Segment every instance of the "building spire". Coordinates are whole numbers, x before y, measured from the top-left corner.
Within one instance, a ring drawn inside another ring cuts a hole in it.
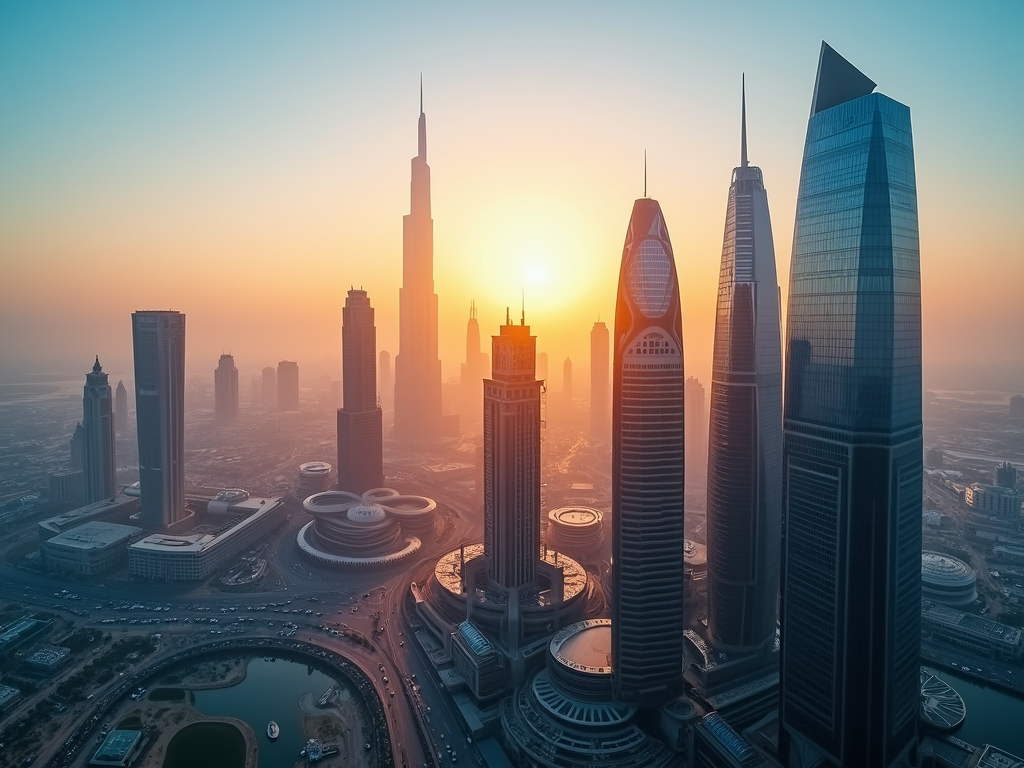
[[[97,355],[96,355],[94,364],[93,369],[93,373],[100,373],[102,369],[101,370],[101,365]]]
[[[742,77],[741,96],[742,101],[741,114],[741,167],[746,168],[748,165],[747,148],[746,127],[745,92],[745,72]]]
[[[644,198],[647,198],[647,153],[645,148],[644,153]]]
[[[423,76],[421,71],[420,76],[420,114],[424,114],[423,105]]]
[[[423,81],[421,72],[420,93],[420,111],[418,123],[418,151],[417,156],[426,161],[426,133],[425,114],[423,110]]]
[[[471,300],[470,311],[470,320],[476,319],[477,315],[475,304],[475,300]]]

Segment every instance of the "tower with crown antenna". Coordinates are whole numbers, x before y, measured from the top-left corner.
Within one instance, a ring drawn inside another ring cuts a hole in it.
[[[411,192],[410,213],[403,218],[403,281],[399,297],[399,351],[395,358],[395,432],[405,438],[424,439],[436,436],[442,427],[441,408],[441,364],[438,354],[438,296],[434,293],[433,272],[433,228],[430,193],[430,169],[427,163],[426,120],[423,110],[423,93],[421,80],[417,155],[411,160]]]
[[[83,397],[83,425],[84,435],[83,468],[86,502],[90,504],[114,496],[116,487],[115,426],[112,393],[107,374],[103,372],[97,355],[92,371],[87,373]]]
[[[592,442],[605,443],[610,439],[611,410],[610,387],[610,366],[609,349],[610,339],[608,326],[599,320],[592,327],[590,338],[591,344],[590,369],[590,437]]]

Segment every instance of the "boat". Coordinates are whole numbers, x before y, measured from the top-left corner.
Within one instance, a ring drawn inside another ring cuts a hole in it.
[[[275,721],[270,721],[267,727],[267,734],[270,740],[276,740],[280,733],[280,729],[278,725]]]
[[[335,684],[329,687],[316,703],[317,708],[324,708],[330,705],[337,693],[337,685]]]

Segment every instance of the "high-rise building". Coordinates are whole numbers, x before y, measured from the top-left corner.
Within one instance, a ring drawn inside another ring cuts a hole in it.
[[[410,213],[403,218],[403,281],[399,298],[399,352],[395,359],[395,429],[398,434],[415,439],[434,437],[441,428],[441,363],[438,356],[438,298],[434,292],[433,273],[433,226],[430,195],[430,171],[427,160],[425,115],[423,111],[421,83],[420,112],[418,126],[418,154],[412,160]]]
[[[127,391],[122,380],[119,380],[115,391],[115,429],[117,434],[128,434],[128,400]]]
[[[379,372],[378,377],[379,393],[382,406],[387,406],[393,403],[394,391],[393,374],[391,362],[391,354],[386,350],[382,350],[379,354]]]
[[[483,395],[483,380],[488,374],[487,366],[488,360],[487,354],[481,350],[480,332],[475,302],[471,302],[470,315],[467,326],[465,362],[461,367],[460,387],[461,391],[461,419],[463,424],[479,424],[482,411],[481,407]]]
[[[568,356],[563,363],[563,399],[565,409],[572,409],[574,395],[573,388],[573,368],[571,360]]]
[[[517,327],[507,318],[498,336],[492,336],[492,376],[483,383],[484,479],[484,555],[490,559],[490,577],[502,587],[517,588],[534,582],[540,553],[540,419],[541,382],[535,377],[536,336],[531,335],[524,316]]]
[[[266,405],[275,405],[277,402],[277,373],[276,368],[268,366],[263,368],[261,377],[262,389],[262,402]]]
[[[343,314],[342,343],[343,383],[343,407],[337,411],[338,467],[338,489],[360,495],[371,489],[381,487],[384,482],[382,459],[382,411],[377,399],[375,315],[366,291],[353,289],[348,292]]]
[[[185,314],[175,311],[139,311],[132,314],[140,486],[140,523],[146,528],[163,528],[178,523],[187,517],[184,483]]]
[[[679,691],[682,683],[683,623],[684,386],[681,307],[673,251],[659,203],[644,197],[635,201],[626,235],[619,275],[613,342],[612,496],[612,668],[614,692],[618,700],[642,705],[656,705]]]
[[[1008,462],[1004,462],[996,466],[995,475],[995,484],[1000,487],[1010,489],[1015,489],[1017,480],[1017,471],[1015,467]]]
[[[684,384],[685,428],[686,481],[688,485],[697,483],[703,480],[707,467],[707,442],[705,430],[707,422],[705,389],[697,377],[686,377]]]
[[[708,627],[710,638],[717,649],[730,652],[765,650],[775,645],[781,530],[782,381],[779,292],[767,195],[760,168],[748,164],[744,93],[741,123],[741,163],[733,170],[728,199],[718,294],[711,390],[711,407],[707,493]]]
[[[609,347],[610,342],[609,331],[605,323],[599,321],[594,324],[591,333],[591,356],[590,360],[591,372],[590,436],[592,440],[605,441],[610,437],[611,402],[610,397],[610,370]]]
[[[299,370],[296,362],[284,360],[278,363],[277,370],[277,390],[278,410],[283,411],[299,411]]]
[[[857,768],[916,765],[920,651],[922,460],[921,310],[919,240],[913,146],[909,108],[873,90],[876,84],[823,42],[821,49],[801,171],[791,267],[786,354],[783,472],[783,552],[781,602],[780,753],[788,767],[830,765]]]
[[[107,374],[103,372],[97,355],[92,371],[86,374],[87,379],[84,387],[83,402],[84,454],[83,477],[86,503],[92,503],[113,497],[116,492],[115,424],[112,393]]]
[[[79,421],[69,442],[70,446],[70,464],[71,468],[80,470],[84,468],[85,438],[85,431],[83,426]]]
[[[214,371],[215,397],[215,417],[222,421],[231,421],[237,419],[239,402],[238,371],[234,364],[233,356],[229,354],[222,354],[219,359],[218,366]]]

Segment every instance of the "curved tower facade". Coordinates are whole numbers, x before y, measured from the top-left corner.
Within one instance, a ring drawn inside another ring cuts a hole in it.
[[[711,641],[719,650],[748,651],[774,645],[780,562],[781,514],[782,390],[779,290],[767,196],[760,168],[748,164],[746,148],[745,103],[744,99],[741,135],[741,165],[734,169],[728,199],[717,306],[711,390],[710,432],[707,482],[708,626]]]
[[[684,384],[681,309],[673,251],[660,206],[654,199],[636,199],[626,235],[620,270],[613,337],[612,496],[612,647],[613,689],[618,700],[641,705],[657,705],[677,692],[682,682],[684,454]]]
[[[823,765],[863,768],[916,765],[920,648],[922,460],[921,297],[916,187],[910,113],[908,107],[874,91],[875,84],[823,42],[806,138],[796,214],[788,312],[783,471],[782,639],[779,747],[784,764],[793,768]]]
[[[398,434],[415,439],[435,436],[441,425],[441,363],[438,356],[438,301],[433,282],[433,226],[430,195],[430,169],[427,163],[425,115],[423,111],[421,87],[421,109],[418,125],[418,154],[412,160],[410,213],[403,218],[403,279],[399,300],[399,350],[395,360],[395,429]]]

